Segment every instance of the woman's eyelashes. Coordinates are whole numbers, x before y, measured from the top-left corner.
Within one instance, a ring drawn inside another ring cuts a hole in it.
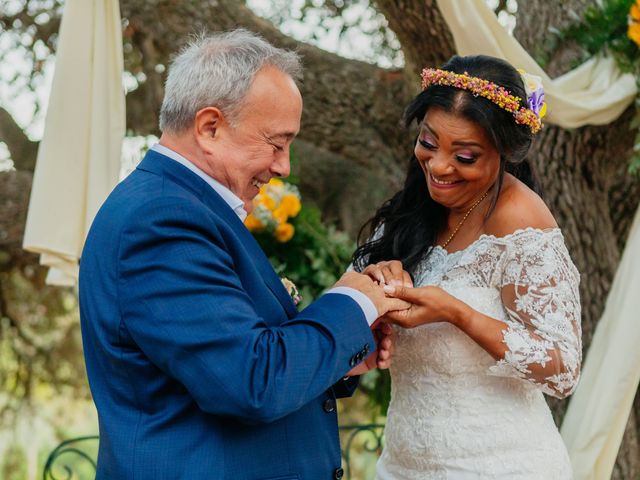
[[[470,164],[474,163],[477,159],[478,155],[472,152],[462,152],[454,155],[455,159],[459,162],[463,164]],[[428,138],[419,138],[418,140],[421,146],[426,149],[431,151],[435,151],[438,147]]]
[[[435,144],[431,143],[431,141],[427,139],[421,138],[419,138],[419,142],[421,145],[423,147],[429,150],[434,150],[437,148]]]
[[[456,156],[456,160],[464,164],[471,164],[475,162],[477,158],[477,156],[473,154],[468,154],[464,153],[466,154],[457,154]]]

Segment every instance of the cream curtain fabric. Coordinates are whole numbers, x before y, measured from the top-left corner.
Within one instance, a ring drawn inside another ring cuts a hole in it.
[[[610,478],[628,418],[640,380],[640,325],[638,321],[640,282],[640,208],[635,216],[625,250],[609,293],[603,315],[599,322],[586,359],[581,380],[571,400],[561,431],[570,453],[576,479],[587,480],[598,480]]]
[[[120,15],[118,0],[67,0],[64,7],[52,88],[45,123],[44,135],[39,148],[23,245],[25,249],[41,254],[40,263],[51,267],[46,282],[61,285],[75,285],[78,272],[78,261],[88,229],[95,214],[107,195],[117,182],[120,168],[121,145],[125,130],[124,92],[122,86],[123,59]]]
[[[567,445],[577,480],[600,480],[610,478],[624,430],[640,379],[640,325],[637,320],[640,303],[637,292],[640,292],[640,208],[637,213],[625,251],[607,300],[605,311],[599,323],[587,356],[579,385],[571,400],[561,431]],[[546,121],[567,128],[574,128],[589,124],[605,124],[614,121],[633,101],[637,93],[635,79],[631,74],[621,75],[612,59],[604,57],[593,59],[560,77],[552,80],[536,63],[524,49],[499,23],[495,15],[483,0],[437,0],[438,5],[452,32],[458,53],[462,55],[485,54],[503,58],[515,66],[542,77],[548,106]]]
[[[548,109],[545,121],[566,128],[575,128],[589,124],[596,125],[611,123],[633,102],[637,91],[634,77],[630,74],[621,74],[612,59],[604,57],[590,60],[573,70],[557,78],[552,80],[518,42],[506,30],[498,21],[494,13],[487,5],[485,0],[437,0],[438,7],[442,13],[453,35],[457,52],[461,55],[485,54],[505,59],[515,66],[542,77]]]

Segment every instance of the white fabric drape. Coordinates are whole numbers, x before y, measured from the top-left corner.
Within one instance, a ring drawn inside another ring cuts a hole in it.
[[[636,319],[640,307],[640,208],[636,215],[624,253],[607,300],[605,311],[599,322],[582,371],[582,378],[573,396],[563,423],[561,432],[569,451],[574,471],[574,478],[578,480],[602,480],[610,477],[640,379],[640,325]],[[458,53],[462,55],[485,54],[503,58],[515,66],[542,77],[549,112],[545,121],[567,128],[575,128],[589,124],[605,124],[614,121],[633,101],[637,93],[635,78],[629,74],[622,75],[611,58],[603,57],[593,59],[556,79],[551,79],[513,37],[499,23],[494,13],[483,0],[437,0],[438,6],[452,32]]]
[[[595,125],[606,124],[615,120],[633,101],[637,92],[635,78],[630,74],[622,74],[616,66],[613,59],[605,57],[591,59],[575,69],[555,79],[551,79],[517,41],[499,22],[493,11],[488,6],[485,0],[437,0],[438,7],[446,21],[452,33],[458,54],[463,55],[485,54],[505,59],[515,66],[542,78],[548,110],[545,121],[566,128],[577,128],[588,124]]]
[[[576,479],[600,480],[610,478],[628,418],[640,380],[640,325],[638,321],[640,282],[640,208],[635,216],[623,255],[606,302],[605,310],[599,322],[587,356],[579,385],[571,400],[561,431],[570,453]]]
[[[78,261],[89,226],[100,205],[117,182],[120,168],[121,145],[125,130],[124,92],[122,86],[123,58],[120,14],[118,0],[66,0],[60,31],[53,83],[46,117],[44,135],[39,148],[23,244],[25,249],[41,254],[40,263],[51,267],[46,282],[61,285],[75,285],[78,271]]]

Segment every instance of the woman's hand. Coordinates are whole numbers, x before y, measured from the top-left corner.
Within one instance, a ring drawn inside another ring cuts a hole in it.
[[[429,286],[415,288],[387,285],[383,289],[388,296],[404,300],[412,304],[408,309],[389,312],[383,317],[384,321],[395,324],[404,328],[411,328],[428,323],[443,322],[449,322],[460,327],[460,323],[467,315],[470,307],[461,301],[449,294],[439,287]]]
[[[413,285],[412,280],[408,272],[405,271],[401,262],[397,260],[393,260],[391,261],[383,261],[376,264],[372,264],[366,267],[362,272],[364,274],[369,276],[373,280],[377,282],[381,285],[386,285],[412,287]]]

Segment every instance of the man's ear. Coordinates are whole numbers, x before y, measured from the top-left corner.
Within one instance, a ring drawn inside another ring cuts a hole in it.
[[[200,144],[208,144],[218,136],[220,127],[224,125],[226,121],[225,117],[222,111],[215,107],[205,107],[197,112],[195,116],[194,129],[194,133]]]

